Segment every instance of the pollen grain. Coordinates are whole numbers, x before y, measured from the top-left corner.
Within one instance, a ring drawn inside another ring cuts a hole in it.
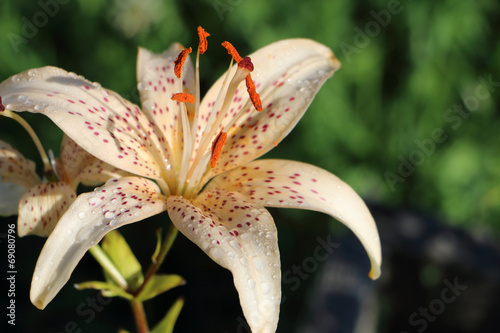
[[[179,78],[180,78],[182,67],[189,53],[190,54],[192,52],[192,48],[190,46],[189,48],[183,49],[180,53],[178,57],[176,59],[174,63],[175,64],[174,71],[175,75]]]
[[[204,30],[201,26],[199,26],[197,32],[198,30],[199,41],[198,52],[199,54],[203,54],[207,49],[207,37],[211,35],[210,34]]]
[[[194,104],[195,100],[195,96],[191,94],[185,93],[177,93],[173,95],[171,99],[175,101],[182,102],[187,102],[193,104]]]
[[[234,47],[230,42],[226,41],[222,43],[223,48],[224,47],[237,63],[239,63],[242,59],[241,57]]]
[[[227,133],[222,131],[221,131],[214,140],[212,144],[211,156],[210,161],[212,169],[216,166],[218,160],[219,160],[222,149],[225,142],[227,138]]]

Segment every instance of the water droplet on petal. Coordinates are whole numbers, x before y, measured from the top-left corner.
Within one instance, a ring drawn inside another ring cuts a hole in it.
[[[82,220],[86,219],[87,216],[85,212],[80,212],[78,215],[79,219]]]
[[[260,287],[263,294],[267,294],[268,293],[271,291],[271,284],[267,282],[263,282]]]
[[[249,288],[253,289],[255,286],[255,281],[252,279],[250,279],[249,278],[248,283]]]
[[[247,267],[248,265],[248,263],[246,259],[244,258],[240,258],[240,263],[241,263],[243,267]]]
[[[262,271],[264,270],[266,265],[265,266],[265,261],[260,257],[255,257],[254,259],[253,257],[253,262],[255,266],[255,267],[258,271]]]

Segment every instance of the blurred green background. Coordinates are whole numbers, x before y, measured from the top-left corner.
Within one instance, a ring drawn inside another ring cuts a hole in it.
[[[201,25],[211,34],[208,51],[201,59],[202,91],[206,91],[229,64],[229,58],[220,43],[225,40],[232,42],[243,56],[276,40],[293,37],[311,38],[331,47],[342,63],[342,69],[327,82],[296,129],[269,155],[312,163],[333,172],[348,183],[367,201],[388,208],[417,211],[471,234],[482,233],[500,237],[500,117],[500,61],[499,24],[500,2],[493,0],[463,1],[416,1],[372,0],[368,1],[228,0],[186,1],[148,0],[99,0],[5,1],[0,2],[0,80],[30,68],[53,65],[78,73],[138,103],[135,72],[137,46],[142,46],[159,53],[176,40],[189,47],[197,44],[196,26]],[[313,243],[316,235],[338,227],[331,219],[313,213],[273,211],[277,221],[282,252],[295,252],[293,242],[301,241],[295,233],[309,233]],[[28,157],[40,163],[33,145],[10,120],[0,119],[0,138],[17,147]],[[47,149],[58,150],[62,134],[49,121],[34,115],[26,115]],[[284,253],[284,266],[299,260]],[[294,313],[284,310],[285,322],[294,320]],[[318,223],[303,223],[314,218]]]

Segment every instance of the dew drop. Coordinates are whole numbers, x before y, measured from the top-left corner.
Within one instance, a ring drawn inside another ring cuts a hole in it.
[[[78,215],[79,219],[82,220],[86,219],[87,217],[86,213],[84,212],[80,212]]]
[[[244,258],[240,258],[240,262],[243,267],[247,267],[248,265],[248,261]]]
[[[148,89],[147,83],[146,85],[144,82],[140,82],[138,85],[138,90],[143,91]]]
[[[19,95],[18,98],[19,101],[25,101],[27,97],[24,95]]]
[[[239,246],[237,242],[233,240],[232,239],[229,243],[231,246],[232,247],[237,250],[239,250]]]
[[[254,289],[255,285],[255,281],[253,279],[249,279],[248,282],[248,284],[249,288]]]
[[[266,265],[265,266],[265,261],[260,257],[256,257],[252,259],[255,267],[258,271],[262,271],[264,270]]]
[[[223,254],[223,251],[219,248],[221,247],[215,247],[210,250],[210,256],[215,260],[219,259]]]
[[[154,101],[150,99],[147,99],[149,100],[144,101],[142,105],[143,105],[143,109],[147,110],[148,111],[152,111],[154,108]]]
[[[260,287],[261,287],[261,290],[263,294],[266,294],[270,292],[271,290],[271,284],[267,282],[263,282],[265,283],[262,283]]]
[[[105,218],[110,220],[114,218],[115,216],[114,214],[110,212],[106,212],[104,216]]]

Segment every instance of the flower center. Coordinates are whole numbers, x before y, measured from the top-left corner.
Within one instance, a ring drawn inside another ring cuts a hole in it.
[[[226,41],[222,45],[232,57],[231,63],[225,79],[218,94],[216,101],[211,105],[212,109],[205,117],[206,123],[203,128],[198,124],[200,113],[199,64],[199,55],[204,53],[207,49],[207,37],[211,36],[202,28],[198,27],[199,42],[195,66],[195,95],[182,92],[173,95],[171,99],[181,103],[182,145],[183,145],[181,161],[179,165],[177,189],[173,189],[173,193],[177,193],[189,198],[196,195],[202,185],[200,181],[207,172],[216,167],[225,143],[228,131],[239,118],[243,115],[246,108],[242,108],[228,120],[226,124],[222,124],[225,118],[227,120],[231,104],[241,82],[245,79],[248,94],[252,103],[257,111],[262,111],[262,104],[251,76],[254,66],[249,57],[241,58],[233,45]],[[174,73],[178,78],[182,78],[182,67],[188,55],[193,51],[190,47],[181,51],[175,62]],[[194,115],[188,114],[188,108],[185,103],[194,104]],[[233,60],[238,64],[235,72],[231,71]],[[228,76],[233,72],[232,78]],[[181,92],[185,88],[181,86]]]

